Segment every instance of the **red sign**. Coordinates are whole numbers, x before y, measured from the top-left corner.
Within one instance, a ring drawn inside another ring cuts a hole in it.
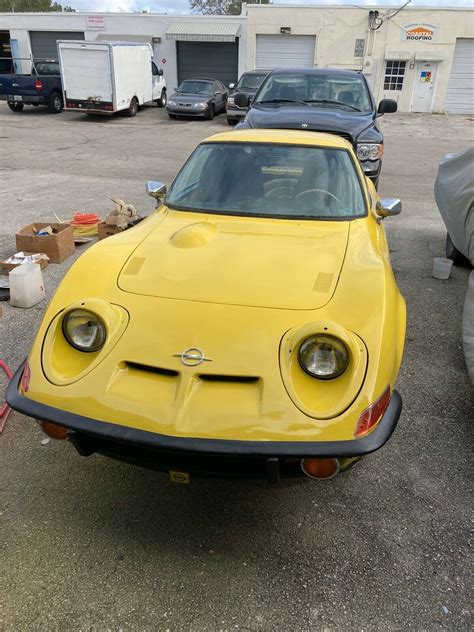
[[[161,60],[164,65],[167,61],[166,58],[164,58]]]

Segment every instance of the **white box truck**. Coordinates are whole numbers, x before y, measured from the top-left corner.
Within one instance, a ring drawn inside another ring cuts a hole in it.
[[[139,106],[155,101],[160,107],[164,107],[167,101],[166,84],[162,69],[158,69],[152,58],[152,49],[150,44],[129,42],[85,41],[59,40],[58,51],[65,109],[97,114],[111,114],[122,111],[130,116],[135,116]]]

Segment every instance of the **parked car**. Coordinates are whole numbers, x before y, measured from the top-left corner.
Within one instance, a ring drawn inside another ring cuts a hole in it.
[[[225,111],[228,95],[228,90],[224,84],[219,80],[203,78],[185,79],[170,98],[167,105],[167,111],[170,118],[174,119],[181,116],[203,117],[212,120],[215,114]]]
[[[446,256],[453,261],[455,265],[466,265],[474,266],[474,181],[473,176],[474,154],[474,146],[462,152],[448,154],[443,157],[439,164],[437,177],[434,188],[435,199],[447,230],[446,245]]]
[[[245,93],[237,93],[234,97],[234,103],[239,107],[245,108],[251,106],[244,120],[239,126],[247,128],[271,128],[300,129],[333,133],[347,139],[353,146],[365,173],[377,187],[381,169],[384,137],[377,123],[377,118],[385,113],[397,111],[397,102],[390,99],[383,99],[377,108],[374,99],[364,75],[360,72],[326,68],[304,69],[277,69],[271,72],[262,83],[253,100]]]
[[[148,192],[161,201],[156,212],[131,229],[95,244],[71,267],[46,310],[30,354],[8,386],[7,401],[15,409],[38,420],[49,437],[68,438],[83,456],[96,452],[166,471],[174,481],[187,482],[193,474],[277,478],[300,475],[327,479],[385,444],[394,430],[401,412],[401,399],[394,387],[403,353],[406,317],[405,304],[393,276],[382,219],[400,212],[400,200],[380,200],[363,172],[350,144],[337,136],[277,130],[240,130],[214,135],[199,144],[168,190],[161,182],[148,183]]]
[[[236,84],[233,83],[229,84],[229,95],[227,101],[227,121],[229,125],[234,125],[244,118],[248,108],[242,108],[237,106],[234,101],[234,95],[238,92],[244,93],[251,97],[253,97],[261,84],[270,71],[268,70],[256,70],[243,73]]]
[[[162,70],[157,67],[153,60],[153,52],[150,44],[133,42],[82,41],[60,40],[58,46],[64,93],[65,109],[85,112],[89,114],[101,114],[110,115],[121,111],[132,118],[136,115],[140,106],[155,102],[161,107],[165,107],[167,98],[166,83]]]
[[[58,61],[50,59],[32,61],[28,60],[14,60],[20,64],[28,65],[32,70],[28,73],[0,74],[0,100],[6,101],[10,109],[14,112],[22,112],[25,105],[46,105],[50,113],[56,114],[61,112],[63,108],[62,87]]]

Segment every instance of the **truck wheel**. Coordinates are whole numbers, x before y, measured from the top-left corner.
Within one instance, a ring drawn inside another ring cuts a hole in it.
[[[58,93],[53,93],[48,103],[48,112],[53,114],[57,114],[62,112],[63,108],[63,103],[61,95]]]
[[[23,103],[15,102],[8,102],[8,107],[14,112],[20,112],[24,109],[24,105]]]
[[[232,118],[227,117],[227,121],[228,125],[233,126],[235,126],[237,122],[237,120]]]
[[[160,99],[159,99],[156,101],[157,105],[159,108],[163,108],[166,106],[167,102],[167,97],[166,90],[163,89],[161,93]]]
[[[137,98],[133,97],[130,103],[130,107],[126,110],[126,115],[129,117],[135,117],[138,111],[138,103]]]

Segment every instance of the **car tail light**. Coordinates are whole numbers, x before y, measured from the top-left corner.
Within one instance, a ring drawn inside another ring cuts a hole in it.
[[[28,391],[31,377],[31,370],[29,365],[26,361],[23,371],[21,379],[20,384],[22,391],[26,393]]]
[[[366,409],[361,415],[357,424],[355,432],[355,437],[358,438],[366,434],[378,424],[388,405],[391,397],[390,386],[387,387],[379,399]]]
[[[41,81],[39,80],[35,80],[35,89],[38,90],[38,91],[43,89],[43,85]]]
[[[40,421],[41,426],[44,433],[50,437],[55,439],[62,440],[66,439],[68,432],[68,428],[63,427],[53,423],[46,421]]]
[[[327,479],[332,478],[338,474],[340,465],[338,458],[305,458],[300,461],[301,468],[305,475],[313,479]]]
[[[105,105],[105,110],[112,111],[113,111],[113,105]]]

